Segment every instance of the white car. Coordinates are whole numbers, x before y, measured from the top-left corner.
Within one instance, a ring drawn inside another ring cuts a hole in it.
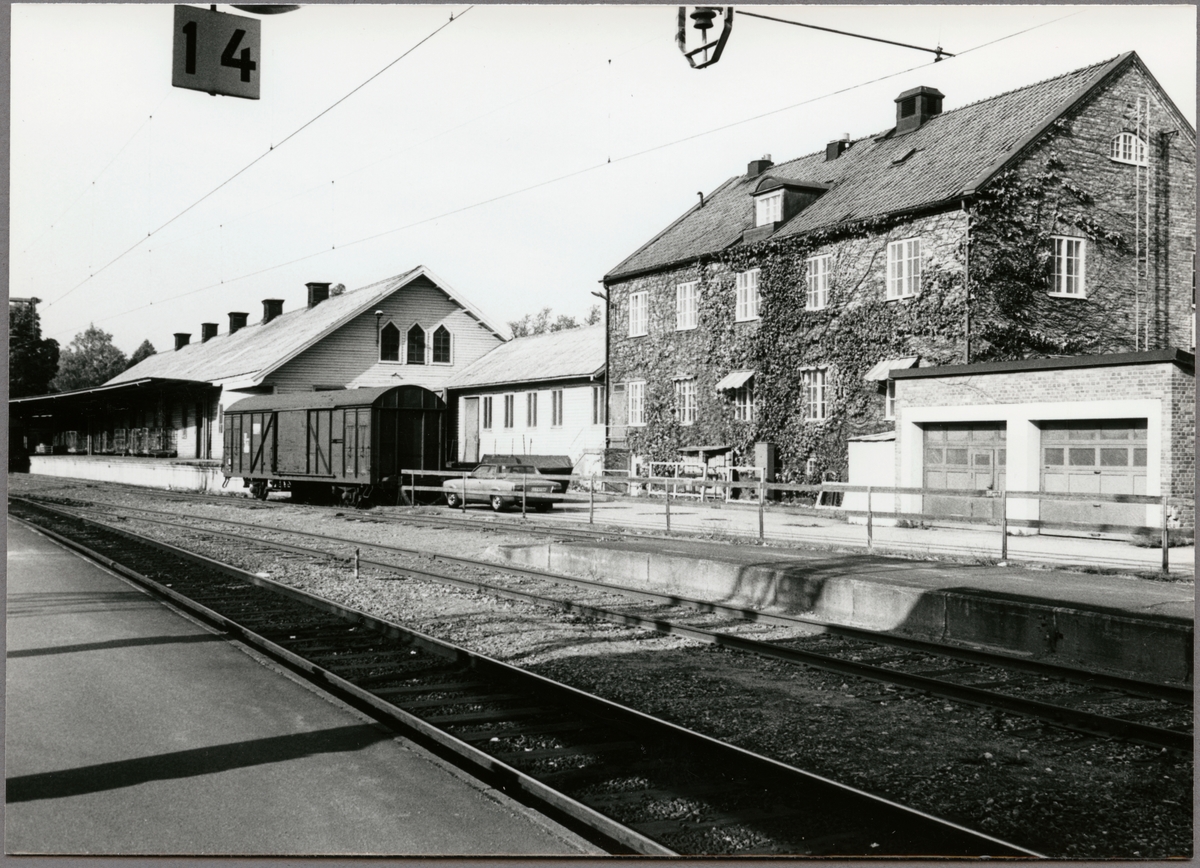
[[[488,503],[495,512],[520,504],[523,496],[527,505],[539,511],[546,511],[562,499],[553,495],[558,487],[554,481],[542,478],[535,468],[529,465],[511,465],[481,464],[465,478],[449,478],[443,484],[447,506],[454,508],[461,507],[464,503]]]

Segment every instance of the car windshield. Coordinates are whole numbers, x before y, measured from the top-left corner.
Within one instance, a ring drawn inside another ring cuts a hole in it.
[[[514,465],[506,468],[506,471],[511,474],[533,474],[537,472],[532,466],[526,465]]]

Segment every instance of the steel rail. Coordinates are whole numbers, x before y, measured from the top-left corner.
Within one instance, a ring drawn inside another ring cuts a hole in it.
[[[920,691],[978,707],[1003,711],[1034,719],[1083,734],[1107,738],[1114,737],[1153,747],[1164,747],[1183,753],[1194,752],[1194,738],[1191,733],[1157,727],[1027,698],[1012,696],[856,661],[848,661],[815,652],[788,648],[702,629],[505,588],[482,581],[462,578],[361,558],[358,564],[476,591],[482,590],[502,598],[558,608],[569,613],[648,630],[836,673]],[[205,532],[310,556],[335,557],[328,552],[219,531]],[[388,547],[328,538],[323,535],[283,531],[308,536],[322,537],[332,542],[384,549]],[[473,562],[475,566],[498,567],[488,562]],[[153,523],[180,526],[171,522],[148,520]],[[105,525],[116,532],[130,533],[121,529]],[[990,665],[1001,666],[997,661],[991,661]]]
[[[409,641],[444,657],[468,661],[520,683],[531,685],[600,710],[600,714],[631,722],[675,739],[686,740],[762,768],[794,777],[821,788],[829,796],[836,794],[860,801],[865,810],[869,806],[947,834],[954,847],[966,841],[985,846],[988,855],[1045,858],[1042,854],[719,740],[438,639],[172,545],[38,504],[37,508],[59,513],[270,591],[365,626],[384,635]],[[364,704],[403,728],[448,750],[507,786],[533,797],[644,855],[678,855],[673,851],[442,730],[267,639],[240,624],[70,538],[30,521],[25,524],[107,567],[294,668],[328,691]]]
[[[998,666],[1090,686],[1102,687],[1187,706],[1193,705],[1194,691],[1189,688],[1070,668],[1035,660],[918,640],[833,624],[819,619],[796,615],[780,615],[698,599],[661,593],[523,566],[355,540],[307,531],[271,527],[274,532],[315,539],[339,545],[348,545],[529,577],[601,592],[624,594],[667,605],[678,605],[709,614],[718,614],[752,622],[786,627],[813,626],[831,635],[984,665]],[[223,518],[196,516],[197,520],[262,531],[262,526]],[[121,507],[128,510],[159,515],[173,514],[141,507]],[[143,519],[148,522],[183,528],[175,522]],[[295,553],[311,554],[320,551],[295,547]],[[273,544],[258,540],[261,544],[288,547],[283,543]]]

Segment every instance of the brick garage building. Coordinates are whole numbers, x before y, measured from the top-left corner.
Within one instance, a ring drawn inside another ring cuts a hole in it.
[[[783,480],[846,479],[848,439],[892,430],[896,407],[892,371],[909,367],[1162,350],[1194,346],[1192,279],[1195,242],[1195,134],[1136,54],[1131,54],[945,112],[942,93],[927,87],[905,91],[895,100],[895,126],[871,137],[831,142],[825,150],[780,164],[756,159],[607,274],[611,465],[635,459],[671,460],[707,444],[725,444],[736,462],[750,462],[756,441],[775,443]]]
[[[1194,526],[1195,466],[1195,387],[1194,354],[1174,349],[1144,352],[893,370],[897,409],[895,460],[898,486],[905,487],[1168,496],[1177,499],[1167,517],[1175,526]],[[1162,518],[1160,508],[1098,501],[1041,501],[1009,497],[1009,519],[1087,525],[1092,531],[1125,534],[1129,526],[1157,526]],[[901,495],[901,511],[988,518],[999,505],[980,498]]]

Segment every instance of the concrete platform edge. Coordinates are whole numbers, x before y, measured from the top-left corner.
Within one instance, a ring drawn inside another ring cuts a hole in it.
[[[834,624],[894,634],[917,639],[988,649],[1064,665],[1173,684],[1192,684],[1194,623],[1174,616],[1122,613],[1087,607],[1009,598],[1002,594],[972,588],[928,589],[876,578],[865,580],[846,575],[808,576],[794,565],[748,565],[643,551],[593,547],[583,543],[554,543],[496,547],[497,560],[581,577],[782,614],[801,615]]]

